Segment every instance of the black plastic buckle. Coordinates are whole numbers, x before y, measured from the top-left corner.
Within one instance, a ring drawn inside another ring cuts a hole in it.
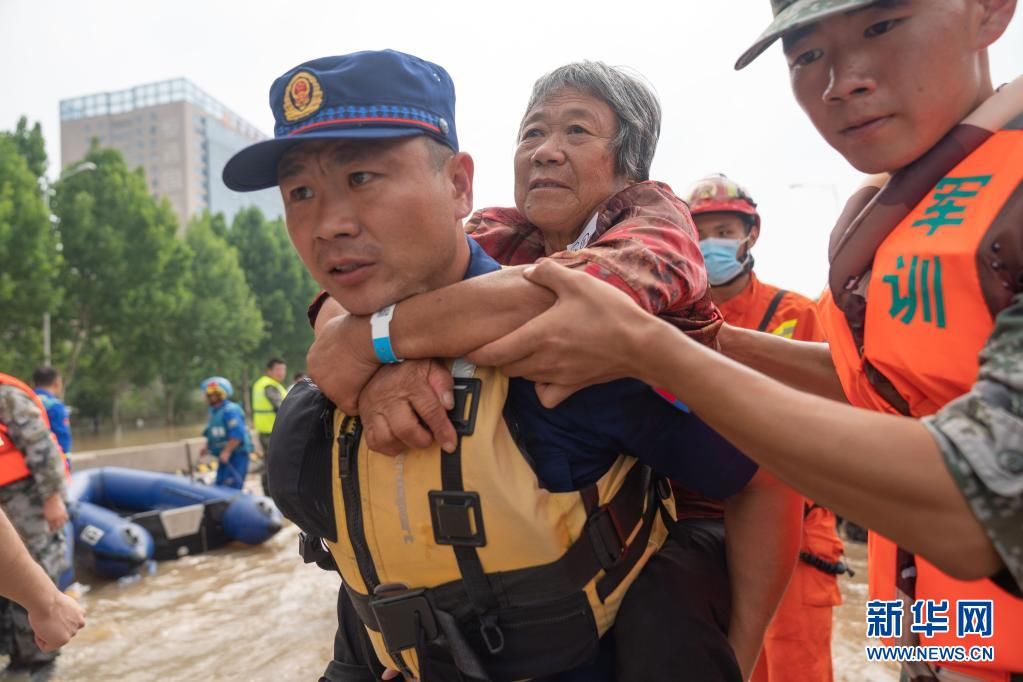
[[[317,536],[308,534],[304,532],[300,532],[299,537],[299,554],[305,564],[314,563],[323,570],[333,571],[337,571],[337,567],[332,554],[324,547],[322,539]]]
[[[487,545],[479,494],[475,492],[451,491],[428,491],[435,542],[439,545],[447,545],[481,547]]]
[[[482,383],[481,379],[471,378],[454,378],[454,406],[447,414],[458,435],[470,435],[474,432]]]
[[[607,571],[614,567],[624,554],[626,549],[626,542],[616,521],[607,507],[602,507],[590,516],[586,525],[586,530],[598,560],[602,568]]]
[[[433,642],[439,635],[438,626],[431,606],[423,589],[408,590],[404,585],[379,585],[374,592],[376,596],[369,601],[388,652],[395,654],[407,649],[415,649],[420,642]]]

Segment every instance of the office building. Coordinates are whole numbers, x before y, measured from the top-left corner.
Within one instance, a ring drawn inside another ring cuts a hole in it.
[[[223,213],[229,222],[242,207],[256,204],[270,219],[284,214],[282,203],[277,189],[239,194],[228,189],[220,179],[224,165],[235,152],[251,143],[267,138],[260,131],[189,81],[182,78],[141,85],[123,90],[67,99],[60,102],[62,168],[74,163],[85,156],[94,137],[104,147],[113,147],[121,152],[130,168],[143,168],[150,191],[156,196],[167,198],[179,216],[183,230],[189,219],[205,210]]]

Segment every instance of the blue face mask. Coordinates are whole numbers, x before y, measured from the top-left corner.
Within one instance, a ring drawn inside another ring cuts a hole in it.
[[[706,238],[699,242],[708,274],[708,279],[711,286],[721,286],[729,283],[752,268],[752,258],[748,251],[743,261],[738,261],[738,252],[740,248],[749,238],[740,240],[718,238]]]

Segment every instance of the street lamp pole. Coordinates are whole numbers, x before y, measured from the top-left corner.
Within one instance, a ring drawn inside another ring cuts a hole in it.
[[[51,341],[50,318],[49,310],[43,313],[43,324],[42,328],[43,332],[43,345],[44,365],[49,366],[51,365]]]

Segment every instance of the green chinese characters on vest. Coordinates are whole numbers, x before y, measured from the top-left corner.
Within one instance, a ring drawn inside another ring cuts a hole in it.
[[[884,275],[881,280],[891,288],[891,304],[888,312],[890,316],[908,325],[919,319],[924,323],[932,323],[941,329],[946,328],[946,319],[942,281],[942,266],[940,257],[924,258],[912,255],[907,269],[906,260],[903,256],[897,256],[894,273]]]
[[[945,177],[936,184],[931,203],[925,210],[926,217],[912,222],[913,227],[928,227],[927,236],[932,236],[942,227],[962,224],[967,206],[966,201],[973,198],[991,179],[992,175],[982,175],[963,177]]]

